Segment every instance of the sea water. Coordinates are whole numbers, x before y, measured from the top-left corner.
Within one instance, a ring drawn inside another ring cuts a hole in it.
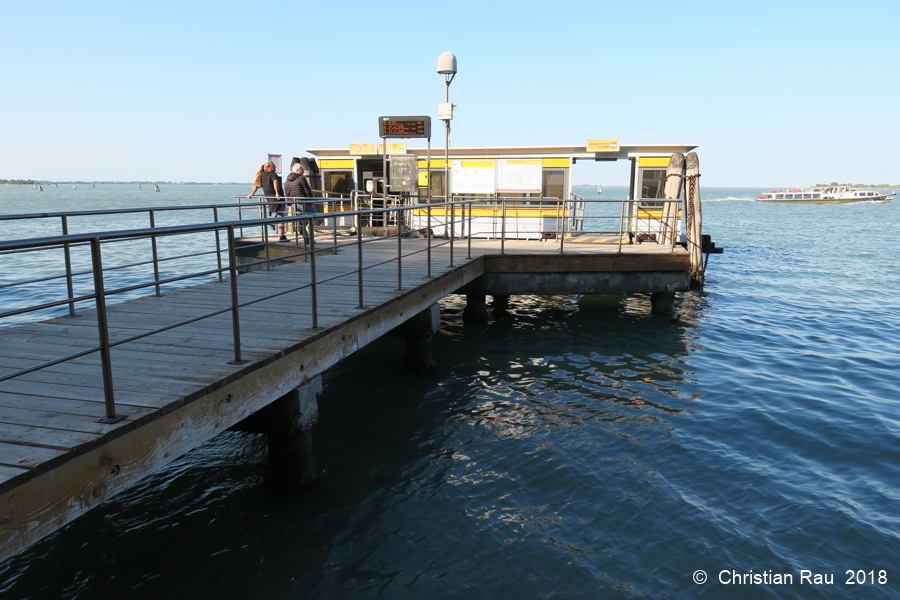
[[[401,340],[381,338],[326,373],[313,442],[320,481],[301,493],[280,493],[261,482],[267,444],[263,436],[226,432],[0,566],[0,594],[4,598],[589,598],[626,597],[681,598],[895,598],[900,596],[900,415],[900,276],[891,239],[900,219],[899,204],[797,205],[752,202],[756,189],[703,188],[704,231],[726,252],[710,257],[705,290],[680,293],[676,318],[651,316],[648,296],[536,296],[511,298],[509,312],[493,311],[484,326],[462,323],[462,298],[450,297],[442,303],[443,328],[435,343],[436,371],[413,376],[400,370]],[[245,187],[181,186],[173,203],[231,202]],[[57,205],[43,196],[44,210],[107,205],[80,188]],[[19,212],[36,194],[0,186],[1,212]],[[112,194],[122,206],[153,204],[161,194],[143,193]]]

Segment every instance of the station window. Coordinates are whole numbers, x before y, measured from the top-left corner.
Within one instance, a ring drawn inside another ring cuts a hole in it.
[[[561,199],[565,199],[566,181],[566,169],[544,169],[542,175],[542,197],[552,197]]]
[[[352,171],[346,171],[328,170],[323,172],[323,191],[331,193],[328,195],[339,195],[342,197],[349,196],[354,187]]]
[[[641,198],[665,198],[666,169],[641,169]]]
[[[433,202],[441,202],[445,201],[444,180],[444,171],[432,169],[430,173],[430,178],[429,185],[431,197]]]

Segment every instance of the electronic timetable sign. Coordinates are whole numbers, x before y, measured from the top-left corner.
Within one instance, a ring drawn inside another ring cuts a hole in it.
[[[430,116],[385,116],[379,118],[379,137],[384,138],[431,138],[431,120]]]

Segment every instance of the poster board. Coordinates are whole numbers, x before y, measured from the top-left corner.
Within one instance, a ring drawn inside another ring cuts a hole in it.
[[[498,159],[497,164],[497,179],[496,192],[501,193],[542,193],[542,159]]]
[[[496,165],[495,160],[452,160],[451,192],[455,194],[482,194],[489,195],[495,193]]]
[[[282,154],[267,154],[267,161],[274,163],[275,167],[275,172],[280,175],[282,171]]]

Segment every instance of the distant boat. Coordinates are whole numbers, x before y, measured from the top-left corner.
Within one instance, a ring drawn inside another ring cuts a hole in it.
[[[55,184],[55,187],[58,188],[58,184]]]
[[[92,189],[96,187],[94,185],[92,182]]]
[[[154,185],[155,189],[154,191],[157,192],[161,191],[160,190],[158,185]]]
[[[597,187],[597,194],[602,194],[602,188],[599,184]]]
[[[139,189],[143,187],[142,186],[140,182],[139,185]]]
[[[38,191],[42,191],[41,192],[43,191],[42,186],[38,186]]]
[[[774,190],[757,196],[757,201],[780,202],[821,203],[846,203],[872,201],[883,202],[891,202],[896,192],[883,193],[879,191],[861,190],[845,187],[814,187],[799,189],[789,189],[785,191]]]

